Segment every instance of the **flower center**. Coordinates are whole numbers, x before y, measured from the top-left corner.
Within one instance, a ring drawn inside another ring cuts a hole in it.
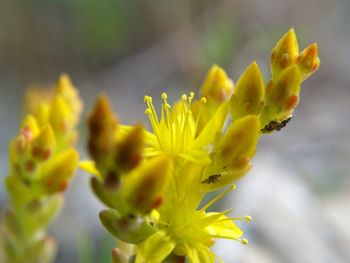
[[[152,97],[146,96],[143,98],[147,105],[145,112],[148,116],[154,133],[157,139],[158,145],[161,150],[170,154],[176,155],[187,151],[191,148],[196,137],[196,133],[199,119],[199,113],[197,116],[195,121],[191,109],[191,104],[195,95],[192,91],[189,95],[183,94],[179,102],[175,103],[173,107],[167,102],[167,95],[164,91],[161,96],[163,101],[161,109],[161,117],[159,118],[152,102]],[[205,98],[201,98],[200,103],[205,104],[206,100]]]

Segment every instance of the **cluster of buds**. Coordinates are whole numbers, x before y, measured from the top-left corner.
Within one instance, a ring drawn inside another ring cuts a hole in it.
[[[74,146],[76,135],[76,128],[82,105],[77,92],[66,75],[62,75],[56,87],[52,92],[50,97],[40,97],[41,91],[36,90],[28,93],[27,103],[30,114],[24,118],[18,136],[14,138],[10,144],[10,172],[4,181],[9,195],[12,207],[6,213],[1,226],[1,234],[2,250],[5,257],[5,262],[17,263],[28,262],[40,262],[45,263],[53,261],[56,251],[56,243],[46,233],[46,228],[61,208],[63,201],[61,193],[66,189],[70,182],[78,164],[78,153]]]
[[[95,194],[109,209],[99,213],[102,223],[116,238],[132,245],[135,251],[126,253],[118,247],[112,251],[113,262],[118,263],[134,262],[138,263],[185,262],[187,258],[190,263],[213,263],[216,257],[210,249],[216,238],[223,238],[237,240],[247,244],[242,232],[233,221],[238,220],[251,221],[251,216],[237,217],[227,217],[231,210],[220,212],[206,212],[210,206],[235,188],[235,182],[247,174],[251,167],[251,160],[255,153],[260,134],[282,129],[289,120],[298,102],[301,82],[318,68],[317,46],[313,44],[299,54],[295,32],[291,30],[285,34],[272,51],[271,64],[272,77],[266,86],[257,63],[253,62],[240,77],[235,87],[223,69],[215,64],[209,71],[200,90],[200,97],[196,100],[194,93],[185,94],[171,106],[166,93],[161,94],[163,102],[159,116],[156,111],[150,96],[145,96],[146,110],[153,131],[149,132],[138,125],[133,126],[121,125],[113,113],[106,98],[101,96],[97,101],[89,120],[89,135],[88,148],[93,161],[82,162],[81,167],[96,176],[91,178],[91,185]],[[204,206],[199,207],[207,193],[227,188]]]
[[[144,162],[142,158],[144,143],[144,130],[142,126],[136,125],[127,129],[120,125],[116,117],[113,113],[106,97],[100,96],[97,100],[89,119],[88,124],[89,128],[88,151],[95,162],[81,162],[80,167],[96,175],[96,177],[91,177],[91,185],[92,189],[96,195],[104,204],[111,209],[100,212],[100,218],[104,226],[119,239],[125,242],[135,244],[139,243],[155,231],[148,216],[152,210],[157,208],[162,204],[164,192],[169,182],[171,167],[171,163],[169,158],[163,156]]]

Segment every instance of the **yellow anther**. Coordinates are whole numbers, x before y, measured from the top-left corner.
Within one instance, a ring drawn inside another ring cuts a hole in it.
[[[182,95],[182,100],[185,101],[187,100],[187,95],[185,94]]]
[[[243,245],[247,245],[248,244],[248,240],[244,238],[244,239],[241,240],[241,242]]]
[[[245,218],[247,222],[250,222],[252,219],[252,217],[248,215],[246,215]]]
[[[200,100],[201,103],[206,104],[207,103],[207,99],[204,97],[203,96]]]
[[[151,102],[151,97],[146,95],[145,97],[144,95],[144,102]]]
[[[167,99],[167,95],[164,91],[161,95],[161,97],[164,101],[165,100]]]
[[[194,92],[190,92],[190,99],[193,99],[194,97]]]
[[[151,109],[147,108],[145,111],[145,114],[149,115],[153,114],[152,113]]]

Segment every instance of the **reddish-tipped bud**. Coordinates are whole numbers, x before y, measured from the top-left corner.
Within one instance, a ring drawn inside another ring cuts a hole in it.
[[[117,119],[113,113],[108,100],[106,96],[100,96],[97,100],[88,120],[89,133],[88,146],[89,153],[96,162],[97,167],[101,166],[101,161],[109,154],[114,151],[115,145],[115,133],[117,129]]]
[[[231,95],[233,91],[233,83],[231,79],[227,75],[225,71],[217,65],[213,65],[210,69],[203,84],[201,88],[201,96],[204,96],[210,104],[212,102],[221,103],[227,100]]]
[[[35,159],[44,161],[48,159],[51,155],[53,151],[55,144],[56,143],[54,134],[52,129],[50,125],[46,124],[41,130],[39,134],[35,139],[33,142],[32,147],[31,154]]]
[[[123,186],[123,190],[126,198],[131,206],[134,210],[140,213],[148,213],[152,210],[160,206],[163,200],[164,191],[167,187],[171,174],[171,160],[167,157],[161,156],[150,160],[145,163],[138,168],[130,175],[125,178],[125,182]]]
[[[115,249],[112,249],[112,262],[115,263],[127,263],[129,262],[128,259],[127,255],[121,250],[117,248],[113,248]]]
[[[314,43],[309,46],[302,51],[299,55],[297,60],[301,74],[301,79],[304,80],[307,78],[314,72],[319,68],[320,62],[320,61],[318,57],[318,49],[317,44]]]
[[[285,116],[289,117],[290,112],[295,108],[298,103],[298,98],[300,90],[301,78],[300,71],[297,65],[293,65],[282,72],[279,78],[270,82],[267,86],[266,93],[266,103],[268,106],[270,116],[277,118],[281,116]]]
[[[41,177],[43,178],[43,185],[47,192],[51,193],[64,191],[67,187],[74,173],[77,166],[79,157],[77,151],[71,148],[60,154],[51,159],[50,162],[45,165],[41,172],[42,173]]]
[[[121,141],[117,146],[117,152],[115,160],[115,163],[118,169],[126,172],[131,170],[138,166],[141,161],[144,142],[143,132],[144,132],[142,125],[136,125]]]
[[[217,156],[216,159],[218,165],[223,168],[224,167],[228,169],[234,170],[238,170],[243,169],[249,164],[250,160],[255,153],[256,145],[257,145],[260,131],[260,123],[259,118],[255,115],[249,115],[234,122],[233,122],[224,135],[222,139],[219,143],[215,151]]]
[[[283,70],[292,65],[296,62],[299,51],[298,42],[294,31],[295,30],[291,29],[281,38],[273,49],[271,55],[271,72],[274,79],[278,77]]]

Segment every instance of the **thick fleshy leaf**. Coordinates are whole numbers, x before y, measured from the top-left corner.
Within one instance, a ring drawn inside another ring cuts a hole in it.
[[[98,178],[94,177],[92,177],[90,183],[92,189],[96,196],[108,207],[116,209],[121,212],[124,212],[129,210],[125,200],[124,199],[121,195],[120,190],[120,185],[115,185],[115,183],[112,185],[108,185],[108,182],[103,182],[105,183],[100,182]]]
[[[155,229],[141,217],[132,215],[122,216],[115,210],[105,210],[100,213],[100,219],[102,223],[108,231],[121,240],[130,243],[134,244],[138,244],[142,242],[147,238],[152,235],[155,231]]]

